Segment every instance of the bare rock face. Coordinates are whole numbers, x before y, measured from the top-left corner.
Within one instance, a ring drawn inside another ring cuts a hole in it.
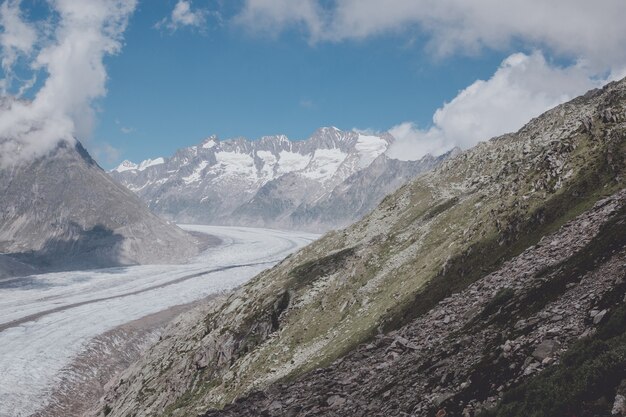
[[[626,378],[620,384],[617,390],[614,401],[613,406],[611,410],[611,415],[616,416],[626,416]]]
[[[305,141],[291,141],[284,136],[269,136],[256,141],[241,139],[221,141],[215,136],[209,137],[199,145],[179,150],[172,158],[159,158],[136,164],[126,161],[110,172],[112,176],[137,194],[157,213],[180,222],[255,226],[320,231],[349,225],[373,209],[384,197],[421,173],[432,169],[451,154],[435,158],[429,155],[418,161],[401,161],[388,158],[385,153],[394,140],[389,134],[368,135],[331,128],[321,128]]]
[[[539,344],[533,352],[532,355],[534,358],[541,362],[549,358],[558,350],[559,344],[558,340],[552,339],[548,339],[550,340],[545,340]]]
[[[162,220],[150,212],[136,196],[110,178],[96,163],[79,143],[72,145],[62,141],[52,153],[39,159],[0,170],[0,252],[12,260],[14,267],[16,261],[44,270],[56,270],[152,263],[180,262],[197,253],[196,240],[174,225]],[[29,271],[22,270],[11,272],[18,275]]]
[[[610,391],[595,390],[591,407],[603,396],[607,414],[626,365],[620,345],[626,324],[624,305],[626,252],[626,79],[589,93],[533,119],[518,132],[494,138],[447,160],[389,195],[368,216],[344,230],[333,231],[253,280],[177,329],[171,328],[144,358],[124,373],[102,400],[98,410],[106,409],[110,416],[184,416],[188,415],[227,416],[391,416],[473,416],[508,399],[503,393],[535,382],[539,387],[520,394],[543,392],[541,383],[558,388],[566,385],[541,378],[568,374],[570,363],[594,357],[593,363],[573,369],[595,369],[588,375],[602,375]],[[497,416],[530,415],[495,411]],[[556,399],[572,394],[572,390],[555,395]]]

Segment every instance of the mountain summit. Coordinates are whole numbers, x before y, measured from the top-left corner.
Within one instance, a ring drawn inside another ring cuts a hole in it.
[[[195,239],[177,227],[162,220],[148,210],[136,196],[110,178],[89,155],[80,143],[72,144],[61,142],[49,155],[0,170],[0,193],[3,197],[0,201],[0,253],[5,255],[0,261],[0,275],[19,275],[33,271],[26,264],[41,270],[51,270],[100,267],[149,263],[167,263],[181,261],[197,253]]]
[[[181,222],[258,226],[315,230],[319,231],[347,225],[369,212],[383,197],[423,171],[432,168],[445,158],[426,157],[417,162],[392,160],[384,154],[395,139],[388,134],[376,135],[342,131],[334,127],[319,128],[308,140],[291,141],[285,136],[268,136],[254,142],[242,138],[222,141],[213,135],[196,146],[182,149],[169,159],[159,158],[136,164],[126,161],[110,172],[112,176],[144,199],[154,211],[168,218]]]

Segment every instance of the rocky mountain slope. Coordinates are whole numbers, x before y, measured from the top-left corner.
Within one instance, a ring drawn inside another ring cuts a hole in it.
[[[559,400],[586,410],[601,405],[605,410],[612,407],[624,375],[624,299],[626,151],[626,83],[626,79],[566,103],[529,122],[521,131],[492,139],[448,160],[387,197],[371,214],[345,230],[332,232],[248,283],[221,302],[184,317],[139,361],[114,382],[97,410],[110,416],[263,415],[360,415],[473,416],[503,399],[490,415],[568,415],[549,412],[548,402],[556,407]]]
[[[284,136],[265,137],[256,142],[243,139],[220,141],[214,136],[207,139],[199,145],[179,150],[173,157],[145,161],[140,164],[125,161],[110,174],[147,202],[151,209],[167,218],[182,222],[257,226],[319,231],[348,225],[371,210],[387,195],[421,172],[431,169],[450,155],[435,158],[429,155],[420,161],[399,161],[388,158],[384,153],[394,140],[389,134],[371,135],[341,131],[335,128],[323,128],[315,132],[312,137],[304,141],[290,141]]]
[[[300,415],[375,416],[406,415],[433,416],[445,409],[446,415],[471,416],[482,410],[495,408],[499,396],[521,382],[533,383],[532,377],[558,363],[563,367],[576,358],[566,352],[582,337],[593,335],[599,330],[602,341],[621,334],[605,334],[604,324],[612,320],[610,332],[626,330],[626,247],[626,189],[599,202],[591,209],[503,265],[496,271],[480,279],[465,289],[442,300],[426,314],[395,331],[383,334],[325,368],[309,373],[292,383],[276,385],[264,392],[258,392],[220,411],[210,411],[204,416]],[[626,380],[626,344],[623,339],[617,352],[612,352],[602,361],[615,360],[611,363],[593,364],[594,370],[576,369],[573,373],[583,379],[594,373],[600,374],[586,382],[595,400],[603,396],[612,400],[622,379]],[[569,393],[562,398],[557,399],[545,415],[558,416],[571,412],[610,410],[579,400]],[[500,415],[532,415],[536,410],[519,404],[504,404]],[[592,340],[584,340],[577,348],[588,349],[594,346]],[[497,407],[491,414],[499,414]]]
[[[197,243],[195,239],[175,226],[162,220],[150,212],[135,195],[114,181],[100,168],[79,143],[72,145],[62,141],[50,155],[31,161],[0,170],[0,242],[0,275],[20,275],[33,272],[33,267],[43,271],[51,270],[98,267],[147,263],[164,263],[181,261],[197,253]]]
[[[31,275],[37,272],[36,268],[32,266],[6,255],[0,255],[0,279],[13,277],[18,276],[24,276]]]

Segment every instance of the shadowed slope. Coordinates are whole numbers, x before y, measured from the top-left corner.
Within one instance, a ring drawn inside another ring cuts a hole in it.
[[[0,193],[3,197],[0,201],[0,251],[6,255],[13,255],[21,261],[33,264],[45,271],[72,268],[98,267],[144,263],[164,263],[181,261],[197,253],[195,240],[177,227],[167,223],[148,211],[144,204],[132,193],[112,180],[95,162],[79,143],[73,146],[62,141],[51,154],[33,161],[0,170]]]

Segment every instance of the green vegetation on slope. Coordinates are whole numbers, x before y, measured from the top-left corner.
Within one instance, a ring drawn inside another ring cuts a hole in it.
[[[345,231],[333,233],[249,285],[246,292],[251,297],[240,305],[241,297],[231,297],[243,319],[235,332],[237,339],[245,335],[228,373],[219,384],[211,377],[199,391],[204,391],[210,405],[219,406],[254,388],[279,379],[288,379],[328,364],[381,331],[392,330],[425,313],[443,298],[466,287],[590,207],[599,199],[623,187],[624,160],[615,155],[626,155],[626,144],[621,136],[616,139],[609,135],[610,127],[596,117],[593,131],[577,131],[526,152],[525,147],[534,142],[524,135],[508,136],[478,147],[403,188],[383,202],[372,215]],[[284,297],[289,292],[289,308],[280,312],[280,321],[272,321],[271,331],[257,333],[250,343],[255,326],[267,316],[266,309]],[[467,186],[468,177],[479,184]],[[211,326],[220,327],[220,317]]]
[[[501,402],[494,410],[483,412],[480,417],[583,417],[599,415],[610,415],[612,401],[621,382],[626,379],[626,306],[622,304],[612,312],[609,319],[600,327],[595,335],[582,339],[564,354],[560,364],[546,370],[530,380],[506,393]]]

